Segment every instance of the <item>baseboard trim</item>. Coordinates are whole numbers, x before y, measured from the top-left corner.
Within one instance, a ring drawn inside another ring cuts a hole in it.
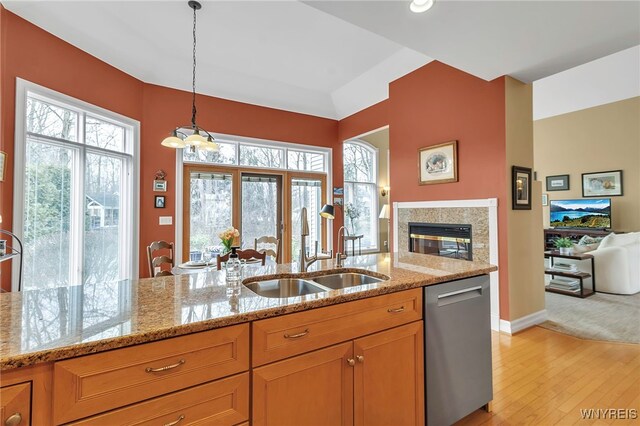
[[[500,331],[509,334],[514,334],[518,332],[531,327],[539,324],[547,320],[547,313],[546,309],[544,309],[539,311],[523,317],[517,319],[513,321],[500,320]]]

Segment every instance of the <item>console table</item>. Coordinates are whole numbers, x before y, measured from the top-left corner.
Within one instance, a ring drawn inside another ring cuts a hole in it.
[[[582,237],[586,235],[593,237],[604,237],[615,231],[609,231],[597,229],[577,229],[565,228],[567,229],[559,228],[550,228],[548,229],[544,229],[544,240],[545,250],[553,250],[555,247],[554,242],[556,238],[567,237],[576,242]]]
[[[550,259],[550,268],[545,268],[545,275],[557,276],[576,279],[579,280],[579,293],[570,291],[565,291],[560,289],[545,287],[546,291],[582,298],[583,298],[593,295],[596,291],[595,272],[594,259],[593,255],[587,253],[579,254],[562,254],[558,251],[553,250],[544,252],[544,257]],[[561,271],[553,269],[554,260],[559,258],[564,259],[569,259],[581,261],[591,261],[591,274],[578,271]],[[584,280],[591,278],[592,288],[584,288]]]

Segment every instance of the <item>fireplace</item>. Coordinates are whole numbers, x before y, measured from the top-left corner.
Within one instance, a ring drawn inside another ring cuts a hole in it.
[[[411,252],[435,255],[459,259],[472,260],[472,228],[470,224],[453,224],[423,223],[409,222],[409,251]]]

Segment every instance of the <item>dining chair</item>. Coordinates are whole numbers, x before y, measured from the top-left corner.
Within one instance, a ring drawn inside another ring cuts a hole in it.
[[[262,265],[264,266],[266,262],[266,253],[257,251],[252,249],[247,249],[243,250],[235,250],[238,255],[239,259],[250,260],[260,260]],[[223,255],[219,255],[217,258],[217,270],[221,270],[222,263],[228,261],[230,253]]]
[[[262,236],[254,240],[254,250],[258,251],[262,251],[266,253],[266,255],[273,257],[276,263],[280,263],[280,240],[275,237],[271,236]]]
[[[173,275],[170,270],[162,269],[163,265],[168,264],[172,269],[175,264],[174,261],[174,245],[172,241],[171,243],[161,240],[152,242],[147,248],[147,252],[149,271],[151,277]],[[169,250],[169,255],[164,254],[156,257],[156,252],[161,250]]]

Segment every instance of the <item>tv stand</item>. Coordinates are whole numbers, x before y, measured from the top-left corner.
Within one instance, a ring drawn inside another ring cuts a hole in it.
[[[544,245],[546,251],[555,249],[554,241],[556,238],[567,237],[577,243],[583,236],[587,235],[593,237],[603,237],[614,231],[601,229],[560,228],[550,228],[544,230]]]

